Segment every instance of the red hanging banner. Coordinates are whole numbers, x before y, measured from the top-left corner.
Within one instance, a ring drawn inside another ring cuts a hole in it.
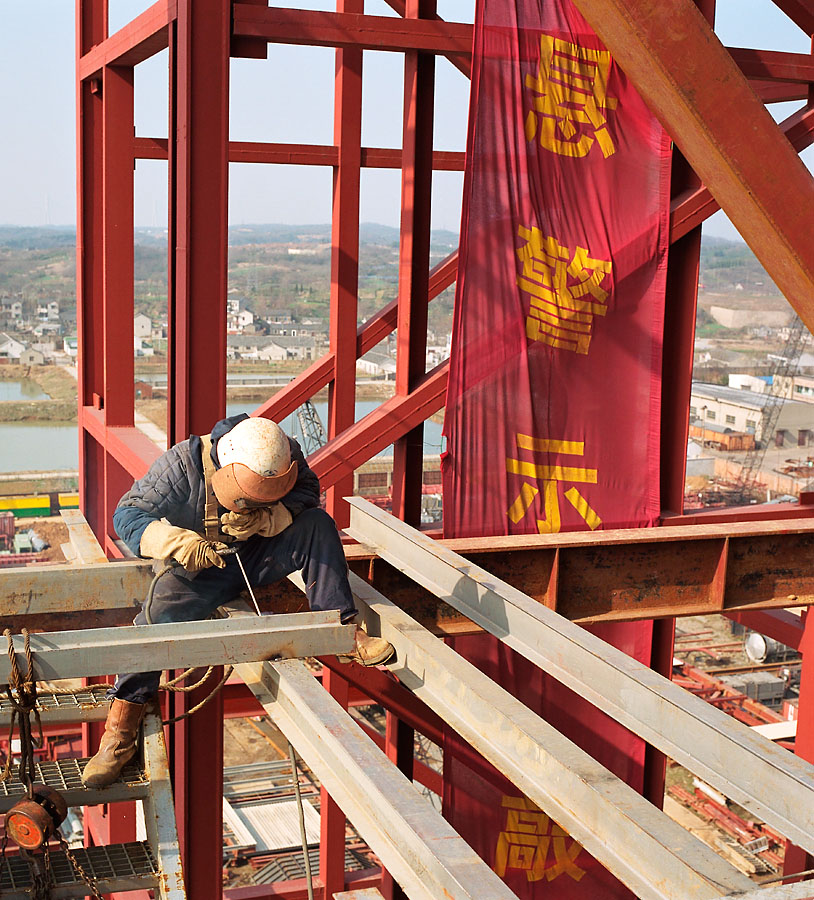
[[[659,514],[659,466],[661,350],[669,213],[669,139],[570,0],[483,0],[476,21],[468,156],[451,363],[445,418],[444,521],[448,537],[653,525]]]
[[[533,533],[654,525],[659,515],[661,351],[669,218],[670,141],[599,39],[568,0],[479,0],[476,14],[472,93],[453,341],[444,430],[448,448],[443,460],[445,535],[449,537]],[[630,893],[544,813],[452,733],[445,736],[444,811],[454,826],[521,898],[631,897]],[[645,743],[494,639],[455,639],[455,648],[637,790],[643,789]],[[651,663],[652,623],[631,623],[590,629],[645,664]]]

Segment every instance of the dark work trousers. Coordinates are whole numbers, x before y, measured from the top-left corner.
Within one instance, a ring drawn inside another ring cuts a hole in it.
[[[270,538],[255,536],[232,545],[237,548],[252,587],[271,584],[298,570],[302,572],[310,609],[316,611],[339,610],[342,623],[352,620],[356,613],[347,575],[347,566],[338,531],[333,519],[322,509],[309,509],[297,516],[289,527],[277,536]],[[192,575],[181,567],[161,576],[156,585],[151,606],[151,618],[155,624],[202,620],[207,618],[221,605],[232,601],[246,586],[237,559],[228,555],[226,568],[211,567]],[[147,702],[155,695],[160,679],[160,671],[119,675],[108,696],[137,703]],[[133,624],[146,625],[143,610]]]

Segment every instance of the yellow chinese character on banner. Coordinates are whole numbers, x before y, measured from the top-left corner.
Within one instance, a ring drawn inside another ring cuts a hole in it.
[[[597,469],[561,464],[551,460],[543,464],[534,461],[506,458],[507,473],[521,475],[526,479],[521,486],[520,492],[507,511],[507,515],[514,524],[518,524],[529,511],[542,487],[545,518],[537,520],[538,533],[559,533],[561,529],[561,516],[558,484],[563,483],[597,484]],[[518,449],[550,455],[583,457],[584,453],[584,442],[536,438],[519,433],[515,436]],[[602,525],[602,520],[575,485],[570,487],[563,494],[592,531]]]
[[[550,881],[565,873],[578,882],[586,872],[576,864],[576,859],[583,848],[531,801],[523,797],[502,796],[502,805],[506,810],[506,829],[499,834],[496,847],[494,871],[502,879],[509,869],[524,870],[529,882],[542,880],[543,876]],[[549,864],[549,854],[553,855],[553,861]]]
[[[537,76],[526,74],[525,85],[533,92],[532,107],[527,116],[525,130],[527,140],[531,141],[539,134],[540,146],[557,154],[578,158],[587,156],[594,144],[597,143],[606,159],[617,151],[608,130],[605,111],[617,108],[617,98],[606,96],[611,59],[610,52],[586,48],[543,33],[541,37],[541,53]]]
[[[544,237],[539,228],[518,226],[518,234],[526,243],[515,251],[523,266],[516,279],[517,285],[530,295],[530,310],[526,322],[526,334],[529,339],[543,342],[553,347],[583,354],[588,354],[594,315],[606,316],[609,292],[602,287],[602,282],[611,272],[612,262],[590,258],[585,248],[577,247],[573,254],[553,237]]]

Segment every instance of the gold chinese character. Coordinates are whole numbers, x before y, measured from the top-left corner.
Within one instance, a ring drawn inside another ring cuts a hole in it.
[[[507,515],[514,524],[518,524],[526,515],[540,492],[538,485],[542,480],[544,519],[537,519],[538,533],[559,533],[561,529],[561,517],[559,501],[559,483],[564,482],[591,484],[597,483],[597,469],[548,462],[542,463],[511,458],[506,458],[507,472],[535,480],[536,484],[526,481],[521,484],[520,492],[507,511]],[[518,449],[549,455],[584,456],[584,442],[536,438],[518,433],[515,438]],[[602,520],[576,487],[572,486],[563,494],[592,531],[602,525]]]
[[[566,156],[579,158],[587,156],[595,142],[606,158],[617,151],[608,131],[604,111],[616,109],[618,99],[606,96],[611,57],[609,52],[585,48],[543,33],[541,37],[541,53],[537,76],[525,75],[525,85],[533,92],[532,107],[527,116],[525,130],[527,140],[532,141],[539,132],[540,145],[550,151]]]
[[[525,871],[528,882],[539,881],[545,876],[548,882],[565,873],[578,882],[586,872],[576,864],[576,859],[583,848],[576,841],[570,840],[570,836],[533,803],[524,797],[503,796],[502,805],[506,810],[506,829],[499,834],[496,849],[494,870],[502,879],[510,868]],[[547,864],[550,849],[555,859],[551,865]]]
[[[522,271],[516,276],[517,285],[530,295],[530,310],[526,322],[526,334],[529,339],[543,342],[553,347],[587,355],[590,345],[593,316],[606,316],[609,292],[602,287],[602,282],[612,269],[611,262],[589,258],[587,249],[577,247],[573,255],[553,237],[544,237],[539,228],[518,226],[518,234],[526,243],[515,251],[522,264]]]

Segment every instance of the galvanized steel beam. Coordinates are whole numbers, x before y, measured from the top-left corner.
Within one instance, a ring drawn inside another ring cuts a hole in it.
[[[289,739],[382,862],[413,900],[517,900],[516,896],[466,844],[432,806],[363,733],[351,717],[320,687],[301,661],[287,661],[239,665],[238,671],[275,723]]]
[[[145,772],[151,788],[143,801],[144,818],[147,837],[159,867],[159,883],[157,895],[161,900],[186,900],[186,894],[167,754],[163,729],[160,716],[150,712],[144,720],[142,750]]]
[[[616,720],[683,765],[805,849],[814,849],[814,767],[777,747],[726,715],[519,591],[360,498],[351,498],[351,534],[376,550],[379,555]]]
[[[250,619],[191,622],[30,635],[30,643],[37,681],[103,675],[119,672],[139,672],[214,665],[223,665],[264,659],[314,656],[349,652],[354,644],[354,627],[340,624],[337,611],[256,617]],[[15,635],[14,646],[22,673],[27,672],[22,637]],[[5,653],[0,658],[0,684],[8,684],[10,676],[10,661]]]
[[[598,762],[415,621],[359,577],[351,574],[351,588],[371,633],[383,636],[394,645],[397,660],[387,667],[414,693],[619,879],[644,900],[691,900],[750,888],[751,882]],[[291,577],[302,588],[301,578]]]
[[[669,6],[649,0],[576,0],[576,4],[641,94],[806,325],[814,332],[814,243],[809,239],[814,230],[814,180],[692,0],[674,0]]]

